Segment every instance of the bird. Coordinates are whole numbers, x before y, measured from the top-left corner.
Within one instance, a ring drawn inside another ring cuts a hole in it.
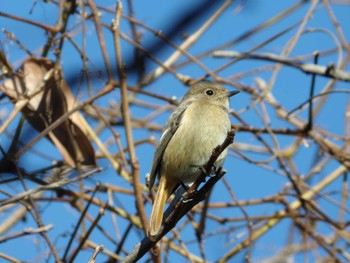
[[[184,184],[191,185],[201,173],[204,165],[208,162],[214,148],[223,143],[228,133],[231,129],[231,125],[228,113],[229,107],[229,98],[240,92],[238,91],[229,91],[221,85],[215,82],[209,81],[200,81],[192,86],[184,96],[176,110],[170,116],[164,128],[158,145],[155,151],[150,173],[149,178],[149,191],[153,189],[157,177],[158,179],[158,187],[151,212],[147,234],[151,238],[155,237],[160,230],[163,219],[163,213],[165,204],[167,200],[180,184]],[[219,156],[215,163],[215,167],[221,167],[227,155],[227,148]]]

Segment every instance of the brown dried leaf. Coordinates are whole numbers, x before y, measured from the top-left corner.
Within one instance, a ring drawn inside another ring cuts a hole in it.
[[[48,127],[69,110],[76,106],[75,100],[68,86],[64,81],[61,70],[55,70],[53,62],[45,58],[35,59],[32,58],[25,61],[20,69],[9,77],[0,87],[6,95],[10,97],[15,103],[25,98],[30,98],[27,104],[22,110],[31,125],[40,132]],[[56,128],[49,132],[47,136],[57,148],[69,166],[75,167],[78,161],[84,166],[96,166],[95,154],[94,150],[82,127],[84,127],[78,120],[82,117],[77,111]]]

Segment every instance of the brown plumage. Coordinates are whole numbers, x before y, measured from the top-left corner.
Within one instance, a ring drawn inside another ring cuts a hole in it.
[[[149,237],[156,236],[160,229],[162,222],[165,203],[180,182],[190,184],[201,174],[200,167],[206,164],[210,157],[213,149],[224,141],[231,126],[228,114],[229,105],[228,98],[239,92],[229,92],[222,86],[212,82],[204,81],[196,84],[188,91],[180,103],[179,106],[173,113],[168,120],[155,153],[150,176],[150,189],[152,189],[157,175],[159,179],[158,190],[156,194],[150,219],[148,233]],[[215,164],[218,167],[222,165],[226,156],[227,152],[226,149],[219,157]]]

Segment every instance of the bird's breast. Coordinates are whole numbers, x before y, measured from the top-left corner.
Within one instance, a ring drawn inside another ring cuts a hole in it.
[[[200,172],[198,167],[206,164],[210,157],[214,148],[223,143],[230,128],[230,123],[227,112],[220,106],[207,103],[192,103],[184,112],[179,126],[166,148],[162,160],[161,171],[184,182],[192,182]],[[216,165],[221,165],[226,155],[226,151],[219,156]]]

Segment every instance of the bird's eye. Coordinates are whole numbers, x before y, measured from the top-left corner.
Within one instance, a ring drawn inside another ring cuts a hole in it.
[[[213,90],[210,90],[210,89],[206,91],[206,94],[210,96],[212,96],[214,94]]]

